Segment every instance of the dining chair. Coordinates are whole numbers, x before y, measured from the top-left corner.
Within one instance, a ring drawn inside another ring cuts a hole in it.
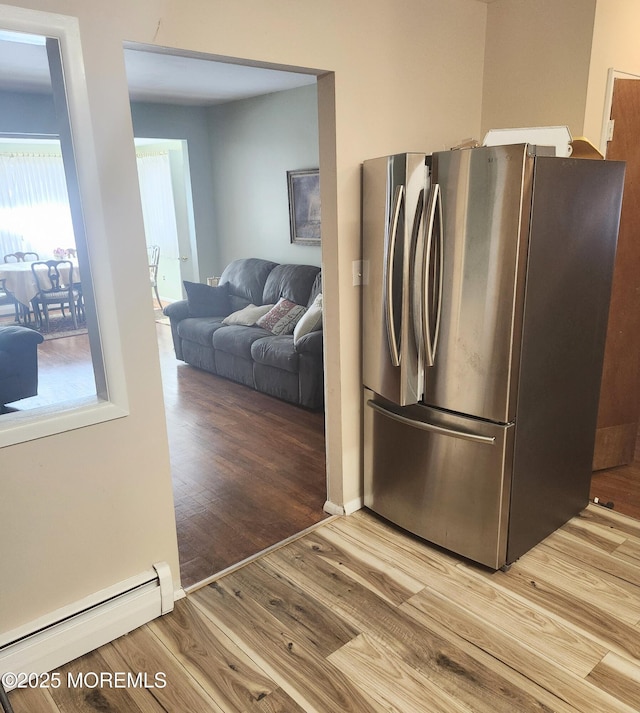
[[[155,296],[161,310],[163,306],[159,296],[157,280],[159,263],[160,249],[158,245],[149,245],[147,248],[149,273],[151,285],[155,292]]]
[[[68,304],[73,323],[74,329],[78,329],[77,315],[80,292],[74,285],[73,277],[74,271],[73,263],[69,260],[50,260],[46,261],[36,261],[31,264],[32,271],[37,289],[37,294],[32,300],[33,309],[40,328],[49,331],[49,305],[58,305],[64,318],[65,315],[64,308]],[[43,316],[40,307],[44,316],[44,329],[43,326]]]
[[[4,263],[17,262],[27,262],[36,261],[40,259],[39,254],[35,252],[15,252],[15,253],[4,254]]]
[[[19,302],[15,298],[2,284],[0,287],[0,304],[6,304],[13,303],[15,311],[15,322],[22,323],[26,324],[30,322],[30,311],[29,307]],[[17,252],[4,255],[4,263],[29,262],[39,260],[39,254],[35,252]],[[3,293],[8,297],[8,301],[3,301]]]
[[[14,307],[15,313],[15,321],[16,323],[20,322],[20,314],[21,314],[19,302],[17,301],[12,293],[6,289],[5,283],[5,279],[0,279],[0,306],[10,305]]]

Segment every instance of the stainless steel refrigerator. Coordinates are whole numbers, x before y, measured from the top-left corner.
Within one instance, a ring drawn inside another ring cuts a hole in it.
[[[507,566],[580,511],[588,504],[601,374],[624,176],[624,162],[557,158],[544,149],[520,144],[424,154],[404,154],[365,161],[363,168],[363,291],[364,481],[365,505],[385,518],[435,544],[495,569]]]

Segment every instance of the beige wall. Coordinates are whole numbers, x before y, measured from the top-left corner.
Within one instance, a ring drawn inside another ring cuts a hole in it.
[[[79,16],[92,117],[101,174],[100,192],[105,207],[109,254],[114,258],[139,244],[139,258],[113,275],[117,297],[112,310],[123,337],[124,375],[129,388],[130,416],[119,420],[3,449],[0,482],[1,521],[0,560],[2,564],[0,633],[150,567],[154,561],[167,559],[177,577],[177,553],[159,369],[149,299],[145,288],[131,289],[143,273],[143,232],[139,210],[122,42],[127,40],[328,71],[319,81],[324,240],[323,260],[327,314],[328,433],[330,496],[339,505],[360,496],[360,418],[359,291],[351,285],[351,262],[360,257],[360,163],[367,157],[399,151],[441,149],[479,132],[480,120],[486,5],[470,0],[328,0],[321,3],[261,0],[15,0],[18,6]]]
[[[638,36],[640,25],[640,4],[635,0],[598,0],[596,9],[585,115],[585,134],[594,144],[599,145],[601,136],[608,72],[610,68],[635,75],[640,75],[640,54]]]
[[[482,135],[490,128],[500,127],[568,124],[573,136],[585,135],[595,146],[600,146],[609,68],[640,76],[640,53],[638,49],[637,31],[640,26],[640,4],[634,0],[495,0],[488,5],[482,121]]]
[[[148,568],[157,560],[168,560],[177,578],[178,564],[162,397],[149,294],[145,288],[133,288],[144,271],[142,221],[136,201],[137,190],[122,42],[128,40],[325,71],[319,79],[321,164],[323,175],[323,257],[327,314],[327,396],[330,499],[341,506],[360,497],[360,416],[359,291],[351,285],[351,262],[360,255],[359,166],[365,158],[399,151],[443,149],[492,126],[568,124],[575,135],[595,136],[600,128],[607,67],[640,73],[634,33],[640,18],[637,0],[583,0],[496,0],[488,5],[469,0],[325,0],[321,3],[251,0],[15,0],[16,5],[80,17],[91,110],[101,169],[100,195],[105,206],[109,256],[115,258],[138,243],[140,256],[112,276],[117,295],[112,310],[123,338],[124,374],[129,390],[130,415],[119,420],[2,449],[0,481],[0,633]],[[595,27],[590,71],[589,58],[595,10]]]
[[[488,7],[488,17],[482,121],[482,138],[489,128],[568,125],[573,136],[583,135],[588,70],[596,0],[494,0]]]

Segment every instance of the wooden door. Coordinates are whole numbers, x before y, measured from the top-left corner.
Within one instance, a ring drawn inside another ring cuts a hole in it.
[[[640,412],[640,81],[633,79],[615,79],[611,112],[611,117],[615,122],[612,140],[608,142],[606,159],[627,161],[623,202],[607,335],[593,465],[594,471],[629,463],[633,460]]]

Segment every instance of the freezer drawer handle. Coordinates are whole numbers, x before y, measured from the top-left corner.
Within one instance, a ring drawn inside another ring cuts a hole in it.
[[[484,444],[491,445],[495,445],[495,437],[485,436],[477,434],[469,433],[427,423],[408,418],[383,407],[371,400],[367,400],[367,405],[383,415],[406,425],[423,430],[447,436]]]

